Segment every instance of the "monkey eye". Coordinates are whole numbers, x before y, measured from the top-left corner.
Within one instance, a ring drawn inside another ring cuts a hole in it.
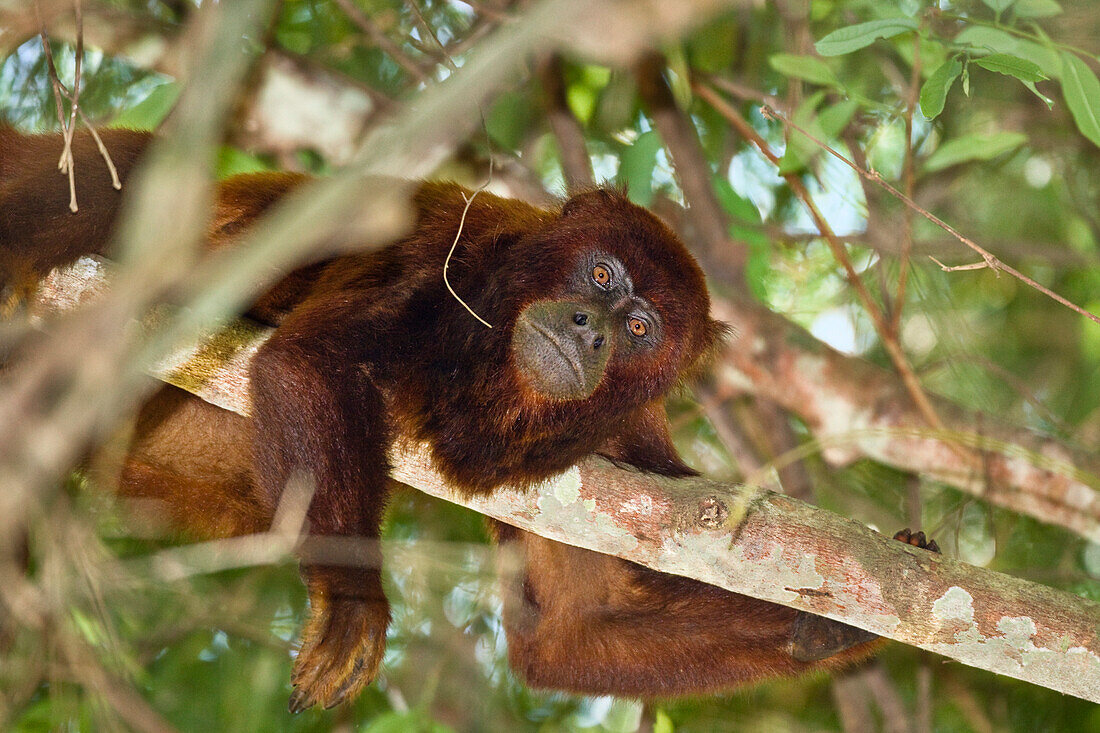
[[[594,282],[604,288],[610,288],[612,284],[612,276],[610,270],[605,266],[601,264],[597,264],[593,269],[591,275]]]
[[[635,336],[642,337],[646,335],[647,331],[647,325],[642,319],[635,317],[630,317],[628,320],[628,327],[631,333]]]

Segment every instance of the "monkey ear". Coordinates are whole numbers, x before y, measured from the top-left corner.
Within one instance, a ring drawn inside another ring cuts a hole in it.
[[[681,460],[673,444],[663,399],[658,399],[647,404],[628,420],[623,429],[608,441],[597,453],[617,462],[627,464],[646,471],[672,477],[694,476],[698,474]]]

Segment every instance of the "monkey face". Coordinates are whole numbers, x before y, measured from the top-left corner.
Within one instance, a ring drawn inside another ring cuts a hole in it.
[[[566,297],[553,300],[539,300],[525,307],[518,316],[513,332],[512,346],[517,367],[525,383],[538,394],[553,400],[575,400],[590,397],[599,386],[613,357],[619,362],[654,350],[661,341],[661,318],[650,303],[636,294],[630,274],[619,258],[606,252],[596,251],[581,257],[569,276]]]
[[[511,334],[511,350],[520,385],[538,401],[549,403],[590,400],[604,415],[630,409],[667,393],[716,339],[715,323],[708,317],[709,304],[701,270],[676,236],[654,216],[615,191],[598,190],[578,195],[564,205],[556,221],[516,248],[512,282],[522,283],[528,298],[520,299]],[[613,404],[599,396],[601,392],[613,392]]]

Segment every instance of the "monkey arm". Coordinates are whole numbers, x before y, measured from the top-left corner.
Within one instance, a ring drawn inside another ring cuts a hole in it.
[[[353,565],[335,563],[331,557],[304,555],[301,568],[308,588],[312,612],[291,677],[296,688],[289,707],[295,712],[316,704],[328,707],[354,695],[375,676],[383,653],[389,610],[380,579],[381,558],[377,541],[388,485],[389,465],[386,456],[390,430],[386,421],[383,396],[363,367],[370,351],[364,341],[377,331],[363,314],[362,301],[353,294],[337,293],[297,309],[258,352],[251,367],[257,484],[274,507],[283,489],[297,481],[312,482],[314,491],[307,515],[310,534],[362,538],[362,549]]]

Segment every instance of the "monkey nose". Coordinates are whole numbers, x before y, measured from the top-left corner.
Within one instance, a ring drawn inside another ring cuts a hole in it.
[[[586,310],[577,310],[572,316],[572,321],[575,325],[574,331],[580,343],[594,350],[599,350],[606,340],[601,332],[602,319]]]

